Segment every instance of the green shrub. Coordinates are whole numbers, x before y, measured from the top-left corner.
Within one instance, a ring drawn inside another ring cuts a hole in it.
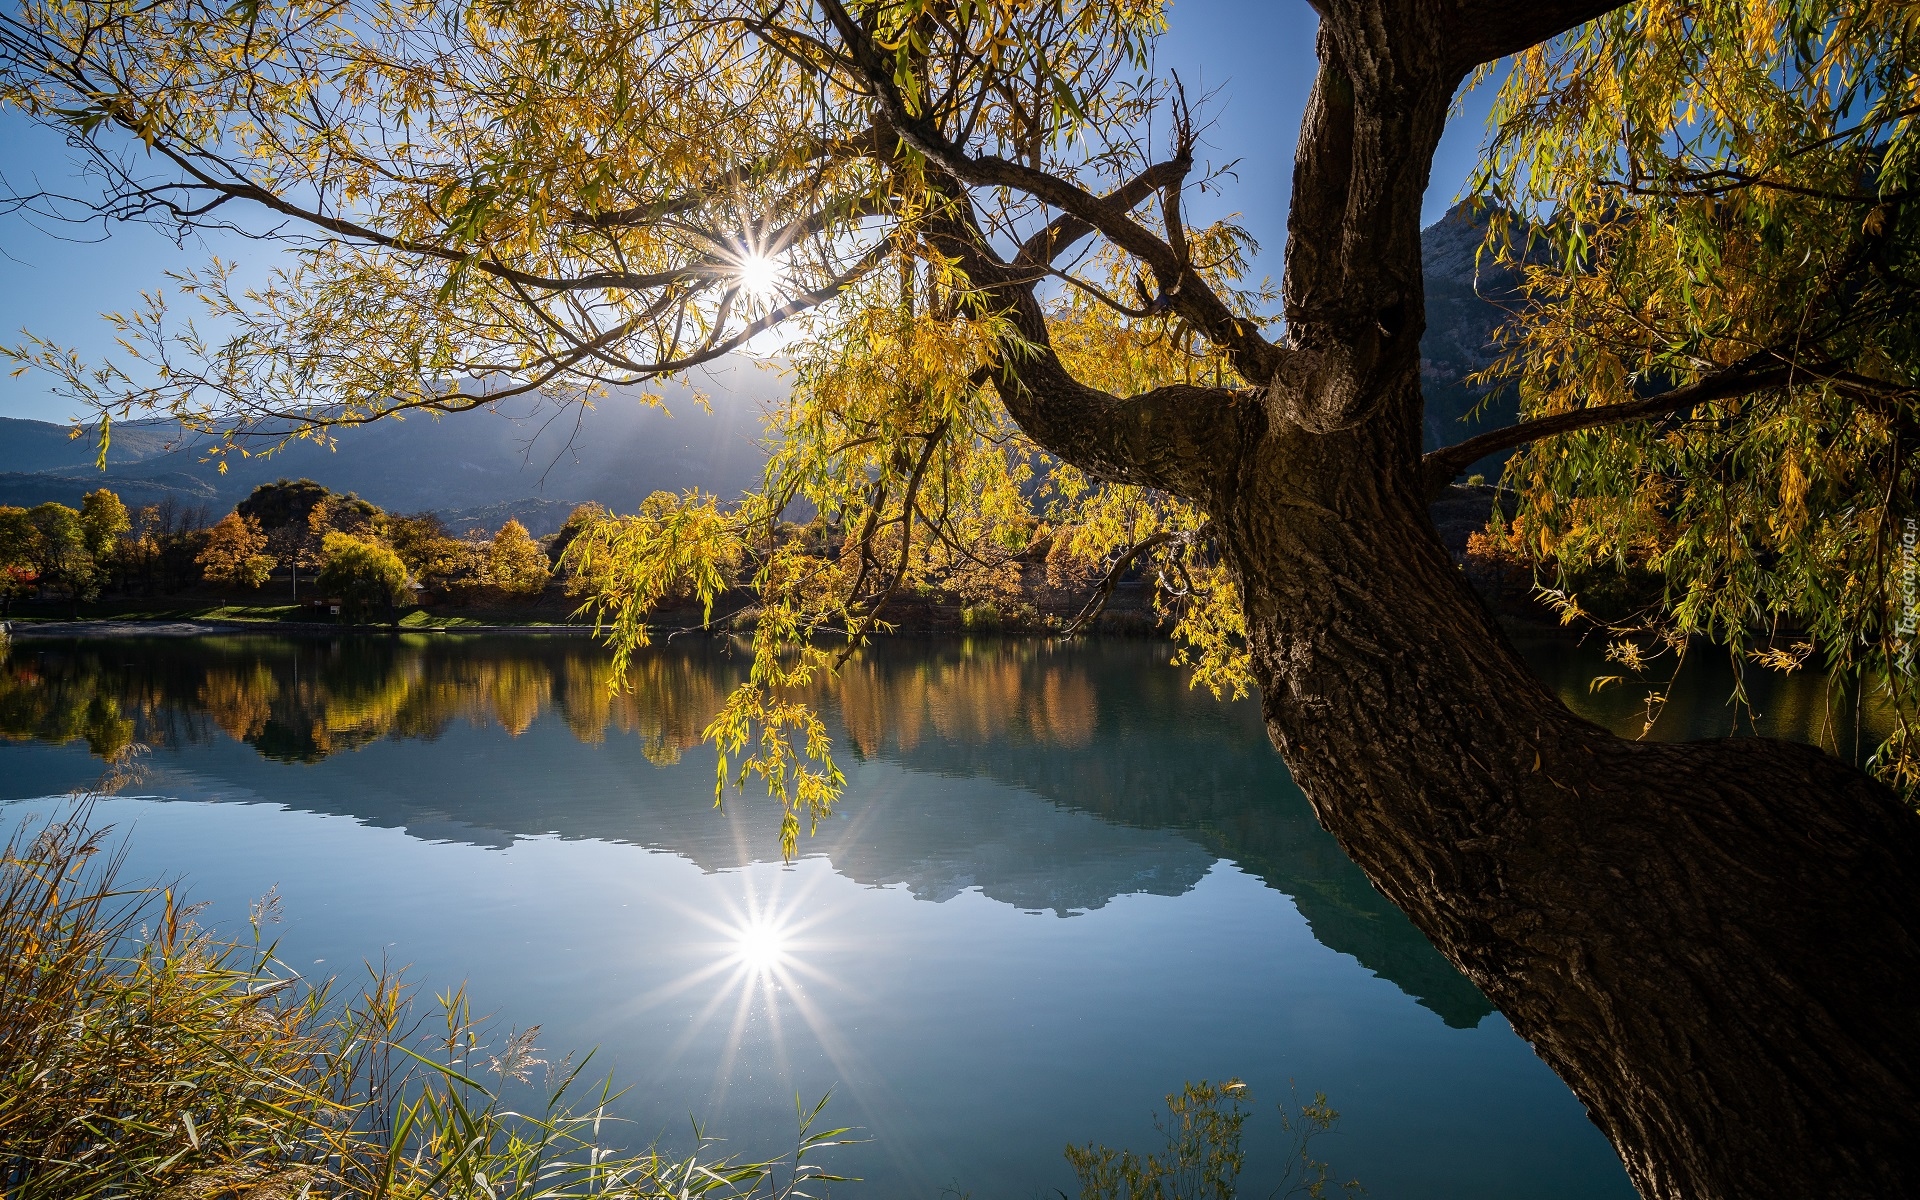
[[[395,608],[409,598],[407,568],[395,553],[384,546],[343,533],[333,532],[326,535],[322,544],[322,566],[315,584],[324,595],[339,597],[344,615],[351,619],[363,619],[374,616],[393,617]]]
[[[961,615],[961,621],[963,628],[969,631],[991,631],[999,629],[1002,623],[1002,615],[997,607],[991,604],[981,604],[963,607]]]

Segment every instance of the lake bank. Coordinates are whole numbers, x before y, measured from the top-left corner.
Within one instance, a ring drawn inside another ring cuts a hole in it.
[[[251,634],[316,637],[419,633],[460,633],[514,635],[593,635],[592,625],[535,624],[518,625],[471,622],[422,623],[400,625],[364,625],[318,622],[190,618],[122,619],[105,617],[76,620],[8,621],[10,635],[17,640],[165,637],[170,638]]]

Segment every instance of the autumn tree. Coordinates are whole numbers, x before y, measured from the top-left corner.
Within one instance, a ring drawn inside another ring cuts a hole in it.
[[[488,544],[453,537],[442,518],[430,511],[413,514],[389,514],[385,519],[386,542],[403,562],[414,579],[430,592],[441,593],[466,592],[484,585]]]
[[[284,477],[271,483],[259,485],[234,510],[243,518],[257,520],[266,538],[269,555],[290,570],[293,595],[297,598],[300,571],[318,569],[322,552],[321,540],[326,530],[316,532],[312,526],[312,516],[333,494],[328,488],[310,479],[289,480]]]
[[[142,507],[134,517],[132,532],[123,546],[130,571],[137,571],[146,590],[170,592],[189,586],[202,578],[202,567],[196,560],[209,536],[208,522],[211,515],[205,505],[186,506],[170,496],[155,504]]]
[[[0,616],[6,615],[14,598],[27,592],[38,578],[37,560],[34,551],[34,543],[37,533],[27,509],[15,506],[0,506]]]
[[[274,566],[274,559],[266,553],[267,540],[257,518],[233,512],[211,529],[205,548],[195,557],[208,581],[227,586],[237,586],[256,589],[266,583]]]
[[[435,591],[465,596],[484,586],[487,578],[489,543],[479,539],[445,537],[433,541],[421,547],[417,565],[412,568],[419,581],[426,587]]]
[[[1885,783],[1812,748],[1753,738],[1672,746],[1619,740],[1571,715],[1530,673],[1439,544],[1426,504],[1469,461],[1518,447],[1519,540],[1546,565],[1655,564],[1666,583],[1650,636],[1709,635],[1764,656],[1798,635],[1912,716],[1890,542],[1915,506],[1910,171],[1916,86],[1907,9],[1883,0],[1325,0],[1294,166],[1284,278],[1276,291],[1243,283],[1250,239],[1228,222],[1194,223],[1194,193],[1232,184],[1201,169],[1192,99],[1152,67],[1160,0],[579,0],[25,4],[0,23],[0,94],[76,146],[99,190],[88,198],[19,197],[47,216],[229,226],[290,239],[285,267],[246,289],[219,263],[179,288],[231,327],[215,339],[156,296],[118,328],[138,359],[97,364],[34,342],[13,351],[107,421],[158,408],[235,446],[539,390],[562,399],[684,372],[803,312],[764,488],[737,506],[695,492],[591,525],[571,546],[624,648],[643,643],[650,604],[743,573],[759,593],[755,670],[709,729],[732,773],[762,776],[798,816],[825,811],[837,790],[824,727],[791,689],[835,670],[902,591],[959,576],[991,589],[1047,521],[1071,553],[1108,574],[1149,565],[1197,680],[1225,694],[1258,686],[1270,735],[1325,826],[1577,1092],[1647,1196],[1890,1195],[1913,1191],[1920,1102],[1920,822]],[[1542,244],[1488,246],[1526,276],[1519,318],[1492,380],[1517,383],[1521,422],[1422,456],[1420,211],[1436,146],[1458,87],[1479,78],[1504,88],[1482,182]],[[830,537],[776,537],[795,506],[820,514]],[[1911,783],[1906,739],[1879,759],[1882,778]]]
[[[608,516],[608,510],[596,501],[576,506],[548,544],[548,552],[550,563],[555,571],[561,570],[567,550],[579,535]]]
[[[331,531],[325,536],[315,585],[322,594],[340,599],[344,615],[352,619],[364,619],[375,616],[394,617],[396,608],[408,599],[408,574],[405,566],[393,551],[378,543]]]
[[[511,595],[522,596],[538,595],[544,588],[549,576],[549,567],[546,555],[520,522],[510,518],[495,534],[490,545],[487,562],[487,578],[491,585]]]
[[[385,540],[386,514],[375,505],[351,493],[341,494],[329,492],[314,505],[306,519],[308,535],[316,546],[321,544],[328,533],[339,532],[364,540]]]
[[[121,539],[131,530],[131,520],[128,510],[117,494],[106,488],[100,488],[86,494],[82,499],[79,517],[86,549],[99,562],[104,562],[116,555]]]
[[[386,523],[386,542],[417,575],[435,543],[452,539],[445,523],[436,512],[426,511],[412,514],[389,514]]]
[[[79,603],[94,599],[99,593],[99,572],[88,546],[87,530],[78,511],[56,502],[47,502],[28,509],[28,518],[34,530],[32,545],[33,564],[39,586],[60,592],[72,603],[77,617]]]
[[[258,485],[235,509],[241,517],[256,520],[264,532],[270,534],[286,526],[306,526],[313,511],[333,494],[328,488],[310,479],[289,480],[284,477],[271,483]]]

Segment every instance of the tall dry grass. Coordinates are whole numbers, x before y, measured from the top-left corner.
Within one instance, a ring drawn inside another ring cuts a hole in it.
[[[301,1198],[548,1200],[570,1197],[798,1199],[814,1184],[836,1181],[815,1160],[844,1139],[845,1131],[815,1129],[824,1103],[800,1112],[794,1149],[768,1161],[710,1156],[707,1138],[684,1158],[620,1148],[608,1107],[620,1096],[606,1083],[575,1108],[584,1064],[547,1071],[544,1089],[533,1086],[533,1033],[508,1035],[496,1050],[459,989],[418,1013],[402,978],[379,969],[350,997],[302,979],[279,963],[265,929],[278,917],[272,898],[255,906],[245,935],[227,937],[202,926],[172,888],[123,885],[123,858],[84,801],[60,819],[22,821],[0,851],[0,1176],[3,1200],[151,1197],[173,1200],[295,1200]],[[502,1098],[511,1082],[516,1098],[544,1090],[545,1098],[519,1111]]]

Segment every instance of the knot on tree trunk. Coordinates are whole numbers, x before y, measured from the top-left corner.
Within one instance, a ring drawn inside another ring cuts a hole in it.
[[[1314,434],[1331,434],[1356,427],[1375,415],[1388,401],[1400,398],[1399,390],[1385,384],[1417,357],[1418,332],[1410,323],[1404,304],[1397,301],[1385,305],[1377,312],[1346,323],[1352,336],[1335,338],[1307,334],[1297,337],[1278,367],[1267,392],[1268,416],[1277,424],[1290,425]]]

